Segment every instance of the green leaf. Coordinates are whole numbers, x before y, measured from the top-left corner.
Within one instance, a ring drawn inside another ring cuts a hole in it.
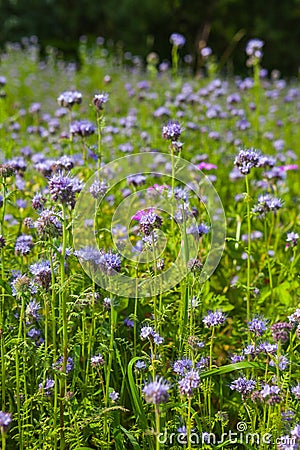
[[[77,447],[73,450],[94,450],[92,448],[88,447]]]
[[[229,364],[225,366],[215,368],[211,370],[209,370],[201,374],[201,378],[205,378],[216,375],[221,375],[227,373],[233,372],[237,370],[248,369],[252,369],[265,370],[265,366],[266,365],[253,362],[250,362],[245,361],[236,363],[232,364]],[[269,368],[272,369],[274,368]]]
[[[122,426],[120,424],[120,428],[124,433],[130,442],[133,447],[134,450],[141,450],[141,448],[136,440],[132,434]]]
[[[140,427],[145,431],[148,427],[147,418],[138,392],[133,374],[133,366],[135,362],[143,358],[139,357],[135,357],[130,360],[128,367],[128,378],[132,396],[133,402],[133,407],[135,415],[138,419]],[[149,450],[153,450],[153,440],[148,436],[146,434],[144,438],[147,443]]]
[[[12,295],[12,290],[11,286],[5,281],[6,280],[0,279],[0,286],[2,286],[9,295]]]

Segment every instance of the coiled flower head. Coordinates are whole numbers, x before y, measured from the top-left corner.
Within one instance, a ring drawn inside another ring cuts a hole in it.
[[[168,402],[169,396],[168,390],[170,389],[170,385],[164,380],[161,378],[157,377],[155,380],[145,385],[142,391],[143,391],[144,396],[147,403],[151,403],[157,405]]]

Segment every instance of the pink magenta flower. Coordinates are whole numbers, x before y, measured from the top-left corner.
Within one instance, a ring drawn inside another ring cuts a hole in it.
[[[282,166],[278,167],[281,169],[279,170],[285,171],[294,170],[298,170],[298,165],[296,164],[290,164]]]
[[[210,163],[202,162],[197,166],[199,170],[205,169],[208,170],[216,169],[219,168],[215,165]]]

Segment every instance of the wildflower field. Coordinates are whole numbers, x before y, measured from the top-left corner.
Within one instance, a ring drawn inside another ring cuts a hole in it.
[[[300,221],[299,197],[300,89],[298,80],[284,81],[278,72],[263,71],[263,42],[252,39],[246,49],[248,77],[226,77],[218,74],[216,61],[209,48],[202,49],[203,76],[193,75],[189,57],[183,58],[184,36],[171,35],[170,63],[158,61],[156,54],[150,54],[145,65],[137,56],[110,51],[101,39],[90,49],[83,39],[79,45],[80,64],[76,66],[60,59],[51,48],[40,59],[38,43],[34,39],[7,46],[0,59],[0,241],[1,263],[0,302],[1,397],[0,423],[2,450],[183,449],[300,449],[300,362],[299,245]]]

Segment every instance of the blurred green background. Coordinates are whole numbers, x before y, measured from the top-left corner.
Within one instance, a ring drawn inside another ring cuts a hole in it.
[[[246,57],[244,51],[247,40],[256,37],[265,41],[263,66],[269,70],[279,69],[284,76],[298,76],[299,66],[300,28],[300,0],[123,0],[0,0],[0,45],[3,46],[7,41],[19,42],[22,37],[37,35],[43,50],[49,45],[60,49],[67,58],[76,58],[79,37],[85,35],[90,43],[94,42],[97,36],[104,37],[106,43],[113,42],[115,47],[145,57],[151,51],[157,52],[161,60],[170,58],[170,48],[169,37],[171,33],[178,32],[186,36],[187,42],[182,51],[182,55],[191,54],[196,62],[200,47],[206,45],[212,48],[214,54],[224,69],[240,73],[244,72]]]

